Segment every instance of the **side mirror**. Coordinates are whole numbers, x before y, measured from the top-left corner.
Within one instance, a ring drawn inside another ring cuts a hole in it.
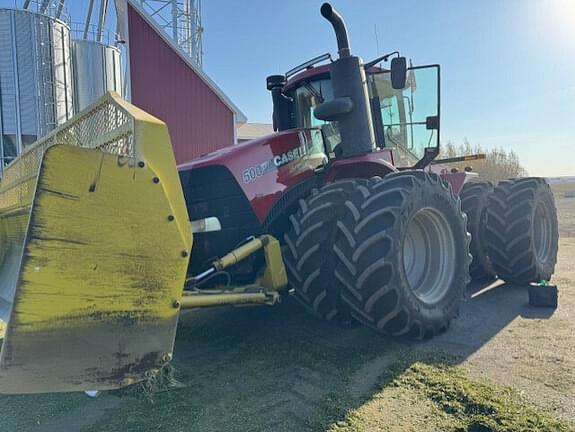
[[[354,105],[352,99],[348,97],[341,97],[328,101],[324,102],[317,106],[314,111],[314,116],[318,119],[324,121],[335,121],[340,119],[344,115],[350,113],[353,109]]]
[[[394,57],[391,61],[391,78],[392,88],[397,90],[401,90],[405,88],[407,77],[407,62],[405,57]]]

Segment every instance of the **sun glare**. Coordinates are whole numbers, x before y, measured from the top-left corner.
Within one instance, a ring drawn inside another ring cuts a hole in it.
[[[553,8],[552,13],[552,17],[556,22],[558,26],[558,30],[562,32],[566,32],[569,34],[575,34],[575,0],[552,0],[548,3],[551,4]],[[546,2],[541,2],[544,4],[549,4]]]

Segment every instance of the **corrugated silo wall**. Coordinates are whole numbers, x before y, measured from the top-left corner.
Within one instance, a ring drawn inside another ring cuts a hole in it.
[[[54,18],[26,10],[0,8],[0,176],[4,165],[10,163],[26,147],[73,116],[72,70],[71,65],[69,28],[67,24]]]
[[[121,57],[120,50],[115,47],[106,45],[95,40],[72,40],[72,56],[75,75],[74,86],[74,108],[77,113],[81,111],[104,95],[107,91],[114,91],[121,94],[122,90]]]
[[[130,71],[132,103],[167,123],[178,164],[188,161],[201,155],[233,144],[234,134],[234,124],[233,113],[187,64],[130,5],[128,11],[130,46]]]

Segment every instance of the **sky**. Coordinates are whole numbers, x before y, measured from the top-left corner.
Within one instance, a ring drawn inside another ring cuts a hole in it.
[[[419,65],[437,63],[441,65],[442,83],[442,141],[461,142],[465,139],[488,148],[501,147],[515,150],[530,175],[547,176],[575,175],[575,0],[401,0],[334,0],[333,5],[338,8],[346,20],[353,52],[366,61],[396,49]],[[242,1],[204,0],[202,4],[204,33],[204,69],[245,113],[251,121],[270,121],[271,101],[265,87],[265,76],[285,72],[293,66],[326,51],[336,54],[336,42],[330,26],[318,13],[322,1],[306,0],[278,1]]]
[[[333,0],[332,4],[343,14],[347,24],[352,51],[367,61],[387,52],[398,50],[416,65],[440,63],[442,78],[441,111],[442,142],[461,143],[464,139],[487,148],[498,147],[515,151],[530,175],[543,176],[575,175],[575,0]],[[265,87],[265,76],[284,72],[303,61],[325,52],[337,53],[333,30],[318,12],[323,1],[309,0],[202,0],[204,70],[247,116],[250,122],[271,122],[271,98]],[[88,0],[68,0],[67,4],[75,21],[81,21]],[[15,1],[3,0],[0,4]]]

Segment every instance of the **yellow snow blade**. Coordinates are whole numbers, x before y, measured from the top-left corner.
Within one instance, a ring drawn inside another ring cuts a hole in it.
[[[29,148],[21,157],[8,166],[0,183],[0,318],[7,323],[0,360],[0,393],[26,393],[112,389],[143,380],[171,359],[178,314],[177,301],[181,297],[192,244],[192,235],[167,129],[163,123],[112,94],[108,94],[69,122]]]

